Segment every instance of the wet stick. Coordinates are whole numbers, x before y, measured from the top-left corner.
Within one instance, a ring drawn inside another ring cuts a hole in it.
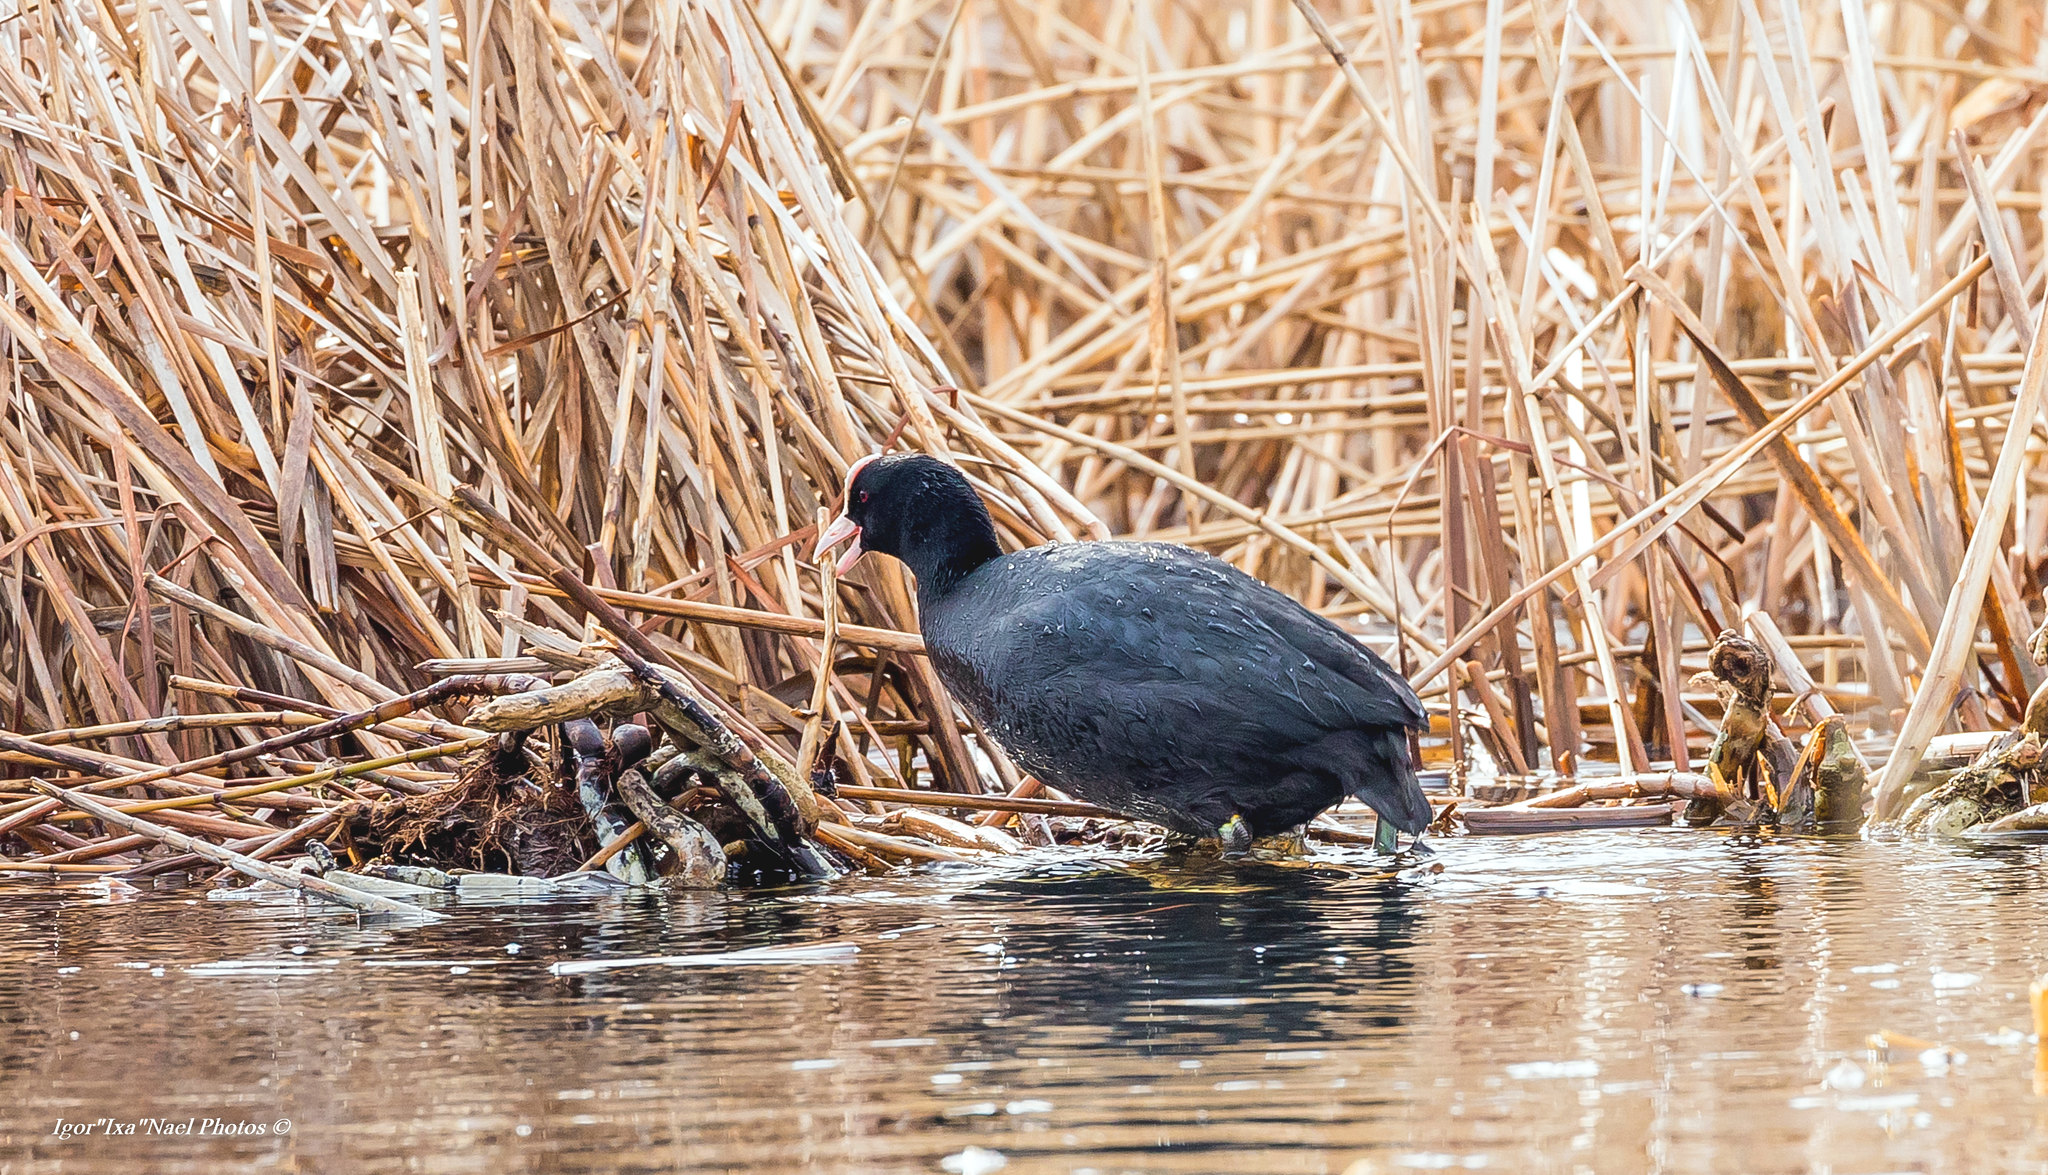
[[[727,869],[727,858],[719,841],[700,823],[661,800],[640,770],[630,768],[621,772],[615,781],[615,791],[627,809],[639,819],[618,838],[626,841],[634,828],[649,830],[666,842],[675,855],[675,866],[666,876],[669,883],[690,888],[715,888],[723,884]]]
[[[643,822],[636,820],[603,845],[572,872],[590,872],[604,867],[618,854],[634,844],[648,831],[648,826]]]
[[[1508,806],[1533,809],[1570,808],[1597,801],[1666,797],[1715,800],[1721,793],[1715,782],[1707,775],[1673,771],[1636,775],[1622,780],[1598,780],[1583,782],[1561,790]]]
[[[925,805],[932,807],[999,812],[1009,812],[1122,819],[1119,814],[1082,802],[1008,796],[970,795],[892,788],[845,785],[838,790],[842,798]]]
[[[336,808],[315,816],[259,845],[250,847],[247,855],[253,860],[265,860],[326,830],[349,815],[346,808]],[[175,871],[197,861],[197,855],[188,854],[184,857],[175,857],[150,862],[136,869],[133,875],[140,876],[147,870],[150,874]],[[217,885],[226,880],[229,869],[216,874],[210,884]]]
[[[2041,803],[2004,816],[1981,826],[1986,832],[2048,832],[2048,803]]]
[[[941,862],[959,862],[971,859],[960,852],[919,841],[840,823],[830,823],[819,826],[819,838],[837,848],[849,848],[880,856],[912,861]]]

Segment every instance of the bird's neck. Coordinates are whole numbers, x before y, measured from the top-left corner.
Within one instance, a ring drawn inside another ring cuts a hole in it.
[[[959,518],[950,525],[927,532],[916,546],[902,556],[917,577],[919,600],[926,604],[948,595],[973,572],[1002,553],[992,525],[985,516]]]

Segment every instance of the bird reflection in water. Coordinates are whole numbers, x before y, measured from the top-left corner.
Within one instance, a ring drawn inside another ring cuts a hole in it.
[[[960,900],[988,908],[992,921],[1015,909],[1016,929],[1002,940],[1005,953],[1022,965],[1001,992],[1003,1018],[1047,1016],[1104,1027],[1120,1044],[1153,1038],[1195,1052],[1207,1047],[1314,1040],[1363,1029],[1386,1029],[1400,1025],[1412,999],[1415,922],[1407,881],[1310,863],[1210,865],[1145,860],[1077,875],[1069,868],[984,886]],[[1076,917],[1059,917],[1057,907],[1072,908]]]

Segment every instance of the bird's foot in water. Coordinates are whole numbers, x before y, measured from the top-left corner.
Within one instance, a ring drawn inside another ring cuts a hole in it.
[[[1393,858],[1402,863],[1415,863],[1435,857],[1436,851],[1427,844],[1419,833],[1411,839],[1406,849],[1400,849],[1397,832],[1391,823],[1383,819],[1376,824],[1373,847],[1376,856]]]
[[[1410,842],[1407,848],[1397,854],[1397,859],[1404,864],[1419,864],[1436,858],[1438,854],[1434,848],[1424,841],[1421,835],[1416,835]]]
[[[1226,858],[1242,857],[1249,853],[1253,843],[1253,837],[1250,827],[1241,815],[1235,814],[1218,829],[1216,834],[1220,845],[1222,855]]]

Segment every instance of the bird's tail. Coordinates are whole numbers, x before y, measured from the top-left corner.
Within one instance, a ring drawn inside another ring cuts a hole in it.
[[[1363,801],[1401,832],[1415,835],[1425,830],[1432,819],[1432,810],[1415,775],[1409,754],[1406,732],[1399,727],[1383,727],[1359,732],[1363,753],[1349,758],[1344,780],[1345,792]]]

